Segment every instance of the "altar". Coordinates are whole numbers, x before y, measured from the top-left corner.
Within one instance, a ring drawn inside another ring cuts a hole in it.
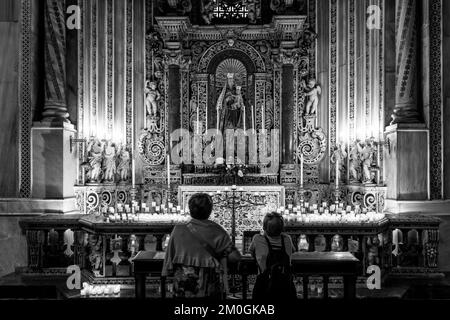
[[[207,193],[212,197],[214,205],[211,219],[221,225],[231,234],[234,232],[238,241],[242,244],[243,235],[245,231],[262,231],[262,225],[263,219],[266,213],[277,211],[285,205],[284,190],[284,186],[235,186],[235,191],[233,186],[229,187],[225,186],[180,186],[178,193],[179,198],[178,202],[187,213],[188,203],[191,196],[196,193]],[[232,198],[234,192],[236,199],[226,199],[226,197]],[[235,225],[233,227],[233,221],[235,221]],[[256,202],[261,198],[259,203]]]
[[[360,260],[359,275],[364,278],[368,265],[378,265],[384,274],[437,274],[439,220],[425,216],[410,217],[392,215],[384,210],[388,191],[398,187],[389,183],[386,162],[396,156],[395,143],[384,138],[384,95],[373,90],[383,90],[383,74],[377,69],[355,63],[355,52],[367,52],[366,60],[374,65],[384,65],[379,59],[380,44],[346,50],[336,50],[337,36],[336,23],[332,24],[325,49],[316,30],[316,1],[272,1],[270,6],[261,7],[258,1],[210,1],[221,5],[220,10],[208,10],[203,0],[201,8],[192,1],[159,1],[160,5],[153,7],[153,1],[130,1],[114,3],[118,10],[107,10],[110,2],[82,2],[90,8],[83,16],[83,34],[74,42],[80,47],[70,58],[78,82],[76,97],[70,96],[78,115],[76,130],[64,121],[64,153],[45,161],[46,180],[43,176],[43,154],[53,154],[54,145],[43,138],[55,129],[34,128],[31,145],[33,164],[32,189],[40,199],[52,199],[61,188],[61,197],[76,204],[76,211],[58,215],[46,214],[20,222],[28,247],[28,264],[23,271],[31,274],[62,273],[69,264],[78,265],[93,283],[133,283],[133,258],[139,250],[163,250],[174,226],[189,219],[188,200],[194,193],[203,192],[211,195],[214,205],[211,219],[223,226],[244,254],[254,234],[261,232],[265,213],[276,211],[283,216],[297,252],[350,252]],[[65,83],[51,78],[65,56],[50,57],[46,63],[48,83]],[[60,24],[57,20],[46,24],[47,41],[53,37],[52,26]],[[63,165],[56,180],[51,169],[56,163]],[[341,61],[349,61],[348,73],[338,71]],[[325,67],[318,48],[330,53]],[[355,44],[355,32],[350,32],[347,43]],[[211,28],[211,19],[218,23]],[[60,186],[51,185],[58,179]],[[56,74],[58,80],[66,75]]]

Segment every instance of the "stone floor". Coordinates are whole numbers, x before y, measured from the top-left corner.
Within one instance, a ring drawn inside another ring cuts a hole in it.
[[[24,276],[17,274],[10,274],[0,279],[0,299],[91,299],[97,300],[104,299],[134,299],[134,288],[129,286],[121,290],[120,295],[113,297],[106,297],[98,296],[86,298],[81,298],[78,290],[68,290],[65,284],[66,277],[62,276],[58,277],[53,276],[49,277],[42,277]],[[357,298],[362,299],[429,299],[450,300],[450,272],[443,279],[425,280],[416,279],[412,282],[411,279],[395,279],[386,283],[381,290],[369,290],[358,284],[357,293]],[[156,286],[147,286],[147,297],[154,298],[159,298],[159,288]],[[330,287],[330,297],[338,298],[342,296],[342,290],[337,284],[334,288]],[[313,299],[321,298],[316,292],[310,292],[310,297]],[[238,293],[229,297],[232,299],[240,299],[241,295]]]

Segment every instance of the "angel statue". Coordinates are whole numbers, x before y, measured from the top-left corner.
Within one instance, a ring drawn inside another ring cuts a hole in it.
[[[209,25],[212,22],[214,10],[216,5],[216,2],[213,0],[202,0],[201,3],[201,11],[202,17],[205,23]]]
[[[339,174],[341,173],[344,167],[345,161],[345,160],[347,157],[347,152],[344,144],[338,144],[335,148],[331,156],[331,162],[337,165],[337,161],[339,164]]]
[[[350,182],[358,182],[358,173],[357,169],[359,166],[359,161],[358,146],[360,142],[358,139],[350,148],[349,155],[349,178]]]
[[[87,177],[89,182],[100,182],[102,173],[102,168],[103,156],[104,144],[100,140],[96,138],[92,138],[89,142],[87,148],[87,163],[84,165],[88,168]]]
[[[105,176],[105,180],[108,181],[114,181],[114,177],[116,173],[116,151],[115,144],[110,141],[108,141],[106,146],[105,149],[104,162]]]
[[[362,147],[360,151],[362,163],[363,181],[363,183],[368,184],[373,183],[373,178],[371,172],[371,170],[376,150],[376,148],[374,138],[371,138],[366,140],[364,147]]]
[[[144,92],[145,94],[145,105],[147,113],[147,115],[151,117],[155,117],[157,116],[158,106],[157,104],[161,97],[161,96],[158,90],[157,91],[157,86],[155,82],[147,80],[145,84]]]
[[[118,158],[119,160],[117,168],[117,173],[118,173],[120,177],[120,181],[124,182],[128,180],[130,168],[130,153],[126,147],[122,145],[120,145],[118,149]]]
[[[308,98],[305,108],[305,115],[316,115],[319,101],[319,97],[321,94],[321,87],[316,83],[316,79],[313,78],[308,81],[308,85],[305,89],[306,91],[305,96],[309,97]]]

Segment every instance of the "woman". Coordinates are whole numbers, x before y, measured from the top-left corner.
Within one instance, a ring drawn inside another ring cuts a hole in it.
[[[202,298],[207,297],[217,299],[223,299],[227,286],[225,275],[227,261],[234,262],[240,260],[240,254],[233,245],[227,232],[218,224],[208,219],[212,211],[213,204],[210,196],[206,194],[194,194],[189,201],[189,210],[192,218],[188,223],[175,226],[170,238],[166,253],[162,274],[163,276],[174,275],[174,297],[179,298]]]
[[[275,212],[267,214],[263,221],[263,225],[264,235],[259,234],[255,235],[250,246],[250,252],[256,260],[260,272],[257,278],[253,292],[253,299],[290,299],[296,297],[296,293],[291,272],[291,256],[294,251],[294,247],[290,236],[283,232],[284,228],[284,221],[281,215]]]

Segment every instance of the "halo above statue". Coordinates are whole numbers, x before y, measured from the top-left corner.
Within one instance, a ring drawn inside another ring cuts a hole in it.
[[[228,77],[232,77],[237,85],[246,86],[247,70],[243,63],[237,59],[232,58],[230,59],[226,59],[221,62],[217,67],[216,72],[216,84],[220,87],[224,85]]]

